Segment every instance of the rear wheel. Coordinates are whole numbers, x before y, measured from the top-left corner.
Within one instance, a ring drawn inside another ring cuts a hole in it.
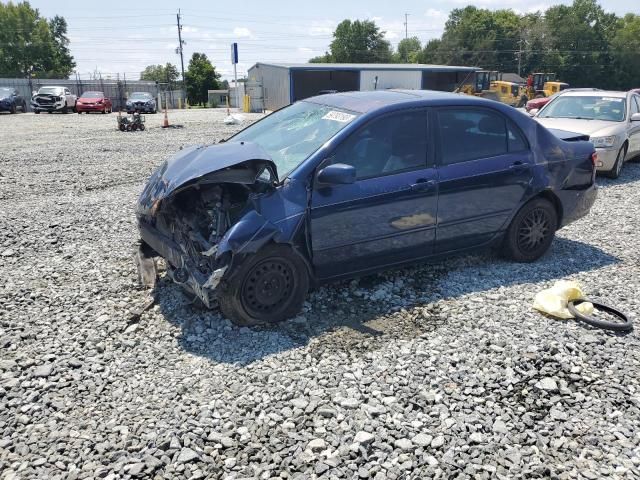
[[[619,151],[616,160],[612,169],[606,173],[607,177],[613,179],[617,179],[621,172],[624,163],[624,159],[626,154],[626,147],[624,144]]]
[[[558,222],[558,216],[554,206],[548,200],[537,198],[525,204],[513,219],[506,233],[503,247],[506,256],[518,262],[533,262],[542,256],[552,244]]]
[[[40,110],[34,110],[35,115],[36,114],[40,114]]]
[[[309,279],[305,263],[289,247],[278,245],[270,245],[247,259],[234,274],[231,281],[222,285],[219,300],[222,313],[238,325],[253,325],[279,322],[297,314],[302,308],[309,285]]]
[[[146,130],[145,129],[145,128],[144,124],[140,124],[139,126],[139,130],[142,131]]]

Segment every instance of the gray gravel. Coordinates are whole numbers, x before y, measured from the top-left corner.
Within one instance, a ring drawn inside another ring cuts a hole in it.
[[[171,122],[184,124],[184,130],[160,130],[161,115],[149,115],[146,133],[115,132],[115,115],[0,115],[3,137],[0,158],[0,478],[102,478],[388,478],[525,479],[536,478],[638,478],[640,474],[640,346],[637,332],[622,336],[591,329],[575,322],[549,319],[531,310],[533,295],[560,278],[580,280],[591,297],[620,306],[635,316],[639,312],[640,164],[629,164],[618,181],[603,180],[599,198],[590,216],[560,232],[550,254],[533,265],[512,264],[487,253],[337,284],[312,292],[300,316],[275,328],[237,328],[214,311],[199,310],[165,277],[158,283],[156,304],[144,312],[151,294],[137,286],[131,254],[136,238],[132,208],[144,180],[156,164],[183,145],[219,140],[238,127],[222,126],[223,111],[172,112]]]

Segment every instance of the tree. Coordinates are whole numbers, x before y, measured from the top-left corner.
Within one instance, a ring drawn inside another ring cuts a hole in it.
[[[326,54],[315,57],[313,57],[307,62],[312,63],[331,63],[334,61],[333,60],[330,53],[326,52],[324,53]]]
[[[333,40],[330,45],[330,52],[322,56],[311,58],[310,63],[325,63],[329,62],[344,63],[383,63],[392,61],[392,54],[390,43],[384,39],[384,34],[374,22],[369,20],[360,21],[360,20],[351,21],[347,19],[342,21],[336,28],[333,34]]]
[[[629,13],[620,21],[618,29],[611,43],[611,49],[613,53],[614,66],[611,70],[617,73],[615,76],[618,81],[616,87],[625,90],[640,85],[640,15]]]
[[[208,100],[208,94],[207,90],[212,89],[219,89],[219,84],[220,74],[216,72],[215,68],[205,54],[195,52],[192,56],[189,62],[188,69],[185,76],[187,95],[190,104],[206,105]]]
[[[609,49],[610,44],[614,37],[618,26],[618,20],[615,14],[608,14],[599,6],[595,0],[575,0],[571,6],[560,5],[551,7],[545,13],[545,22],[552,36],[549,45],[549,50],[557,52],[555,63],[545,61],[546,66],[552,68],[560,74],[560,78],[574,86],[597,86],[608,88],[614,86],[617,81],[611,71],[612,61],[612,56]]]
[[[422,47],[420,40],[416,37],[409,37],[401,40],[398,45],[397,51],[394,55],[394,61],[400,63],[417,63],[418,53],[421,51]]]
[[[32,75],[44,78],[67,78],[73,71],[75,64],[68,47],[69,43],[67,36],[67,23],[63,17],[56,16],[49,21],[39,15],[39,11],[31,7],[27,1],[15,4],[11,2],[5,4],[0,2],[0,76],[18,76],[22,77]]]
[[[141,72],[140,77],[141,80],[154,81],[161,83],[168,83],[170,89],[174,89],[179,78],[179,73],[176,66],[170,63],[166,63],[165,65],[149,65]]]

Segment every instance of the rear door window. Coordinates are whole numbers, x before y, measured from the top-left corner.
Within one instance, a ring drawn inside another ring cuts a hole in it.
[[[513,148],[518,148],[518,142],[522,143],[523,139],[512,132],[508,136],[506,119],[501,115],[487,109],[457,108],[444,108],[437,111],[438,119],[440,143],[440,165],[447,165],[506,154],[509,150],[510,136],[513,136]]]

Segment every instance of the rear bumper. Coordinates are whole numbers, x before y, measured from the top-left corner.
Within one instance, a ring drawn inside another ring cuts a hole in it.
[[[136,263],[140,279],[144,279],[150,276],[146,259],[158,255],[164,258],[171,266],[168,272],[173,281],[196,295],[207,307],[211,307],[215,302],[217,288],[227,269],[227,265],[219,268],[209,275],[204,274],[195,266],[190,258],[183,254],[179,245],[143,219],[138,219],[138,225],[141,241],[136,258]]]
[[[563,217],[561,227],[565,226],[587,215],[595,202],[597,195],[597,186],[594,184],[584,190],[564,190],[560,192],[563,209]]]

